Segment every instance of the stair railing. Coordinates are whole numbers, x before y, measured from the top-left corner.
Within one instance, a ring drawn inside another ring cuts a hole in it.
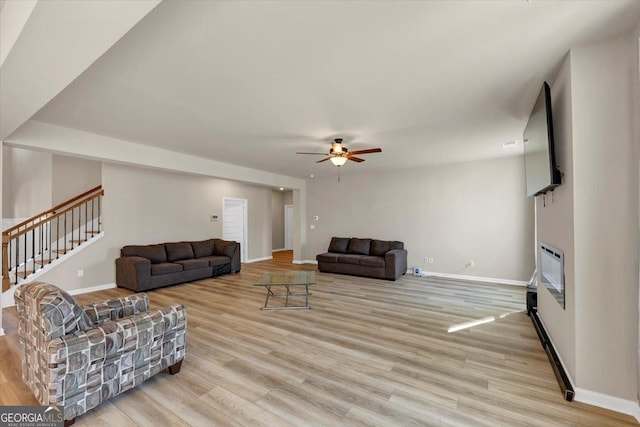
[[[54,207],[30,218],[2,232],[2,292],[6,291],[12,284],[10,273],[13,273],[16,283],[32,274],[102,231],[102,199],[104,192],[101,186],[97,186]]]

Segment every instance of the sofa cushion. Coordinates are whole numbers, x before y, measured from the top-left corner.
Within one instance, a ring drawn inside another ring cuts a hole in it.
[[[194,258],[198,258],[207,257],[213,255],[214,249],[214,239],[210,239],[202,241],[191,242],[192,250],[193,248]]]
[[[372,267],[385,267],[385,262],[384,258],[377,256],[362,256],[359,261],[360,265]]]
[[[167,262],[174,262],[179,260],[192,259],[194,258],[194,253],[191,244],[188,242],[179,242],[175,243],[165,243],[165,248],[167,255]]]
[[[372,240],[371,242],[370,255],[375,256],[384,256],[385,253],[390,250],[390,242],[386,241],[376,240]]]
[[[212,256],[206,257],[199,259],[205,261],[211,266],[214,267],[231,263],[231,259],[226,256],[222,256],[214,255]]]
[[[181,264],[173,263],[168,263],[164,262],[166,263],[151,264],[151,275],[159,275],[172,273],[179,272],[183,271],[183,267]]]
[[[359,265],[360,263],[360,258],[362,258],[362,255],[352,254],[340,254],[338,255],[337,255],[339,264],[340,263]]]
[[[397,241],[389,241],[389,250],[400,249],[404,249],[404,245],[403,242]]]
[[[339,255],[334,253],[323,253],[325,254],[320,254],[316,256],[316,260],[319,262],[327,262],[334,263],[338,262],[338,259]]]
[[[182,265],[184,270],[191,270],[210,267],[209,266],[209,262],[207,260],[197,259],[188,259],[184,260],[176,261],[176,264],[178,264]]]
[[[371,239],[364,239],[352,238],[349,243],[347,251],[348,254],[352,254],[369,255],[370,253]]]
[[[167,262],[167,257],[164,245],[158,244],[154,245],[142,245],[144,246],[134,245],[124,246],[121,251],[122,256],[136,256],[149,259],[152,264],[161,263]]]
[[[331,240],[328,250],[328,252],[337,253],[347,253],[348,246],[351,239],[349,238],[345,238],[333,237]]]

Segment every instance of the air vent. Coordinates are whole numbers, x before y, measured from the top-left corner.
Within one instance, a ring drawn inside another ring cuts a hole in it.
[[[507,148],[512,148],[516,146],[517,145],[517,141],[513,140],[514,141],[507,141],[502,143],[502,147],[506,149]]]

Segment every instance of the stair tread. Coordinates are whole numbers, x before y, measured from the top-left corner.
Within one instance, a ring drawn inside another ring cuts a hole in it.
[[[71,243],[83,243],[87,241],[87,239],[73,239],[68,241]]]
[[[35,263],[38,264],[43,265],[51,263],[53,261],[49,258],[48,258],[40,259],[42,258],[37,258],[36,260],[35,258]]]
[[[64,254],[72,250],[70,249],[72,248],[67,248],[69,249],[64,250],[66,249],[58,249],[52,251],[59,254]]]

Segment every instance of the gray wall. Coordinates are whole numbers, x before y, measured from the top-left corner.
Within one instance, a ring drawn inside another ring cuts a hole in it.
[[[630,35],[572,50],[572,83],[574,118],[574,210],[576,277],[576,381],[580,387],[627,399],[636,399],[637,392],[638,258],[638,167],[637,144],[633,137],[633,121],[632,112],[634,79],[638,78],[637,63],[633,61],[637,45]]]
[[[272,193],[272,250],[284,249],[285,245],[285,241],[284,234],[285,230],[284,223],[284,205],[293,205],[293,193],[291,190],[285,191],[274,190]]]
[[[52,189],[51,185],[52,167],[52,154],[48,153],[3,146],[3,165],[2,169],[3,179],[2,193],[3,205],[2,218],[26,218],[40,213],[52,207]]]
[[[542,210],[538,199],[538,238],[556,244],[565,252],[567,309],[563,311],[545,289],[539,289],[539,313],[578,389],[577,400],[589,395],[586,390],[636,402],[638,393],[638,264],[639,160],[637,132],[638,118],[632,114],[638,111],[637,81],[639,77],[637,57],[637,36],[628,35],[572,49],[554,87],[554,112],[560,115],[554,119],[561,143],[559,150],[564,162],[564,184],[555,191],[551,205]],[[569,152],[573,158],[565,158]]]
[[[575,378],[576,369],[575,350],[575,290],[574,241],[573,173],[573,138],[571,76],[571,58],[568,54],[558,75],[551,85],[553,121],[555,141],[555,150],[558,166],[562,173],[562,184],[551,193],[536,198],[537,237],[539,241],[552,245],[564,252],[565,291],[565,309],[555,300],[551,293],[542,286],[538,288],[539,314],[572,378]]]
[[[524,162],[521,156],[468,163],[451,164],[379,173],[343,176],[339,185],[334,177],[311,179],[307,181],[309,222],[316,228],[308,231],[309,257],[315,260],[315,255],[326,251],[332,236],[373,238],[404,241],[407,249],[409,266],[418,265],[429,271],[522,281],[528,280],[534,268],[533,242],[534,224],[533,201],[526,198],[524,179]],[[423,264],[426,256],[434,258],[434,264]],[[465,264],[472,259],[476,266],[464,269]],[[314,215],[320,216],[318,221],[311,220]]]
[[[272,250],[284,249],[284,192],[275,190],[272,193]]]
[[[210,220],[210,214],[222,215],[222,201],[224,197],[248,199],[248,259],[253,259],[271,256],[271,203],[272,189],[206,177],[167,172],[137,167],[102,163],[102,180],[105,191],[103,205],[105,237],[41,277],[41,280],[56,284],[66,289],[74,289],[111,283],[115,283],[115,261],[122,246],[130,244],[146,244],[186,240],[198,240],[222,236],[222,219],[216,222]],[[84,269],[84,277],[78,279],[77,272]]]
[[[102,180],[102,162],[73,157],[57,155],[54,154],[52,158],[52,204],[55,205],[63,202],[101,184]]]

